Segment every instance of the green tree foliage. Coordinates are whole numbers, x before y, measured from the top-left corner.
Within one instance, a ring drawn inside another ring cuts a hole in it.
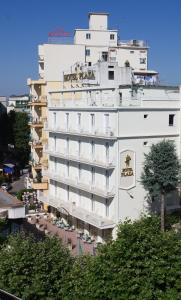
[[[70,271],[73,261],[67,249],[64,248],[60,241],[54,238],[49,238],[40,241],[36,241],[31,237],[25,237],[21,235],[11,236],[3,246],[0,252],[0,288],[27,300],[32,300],[40,299],[44,300],[53,299],[62,299],[56,296],[60,294],[64,279],[66,273]]]
[[[77,258],[72,258],[67,250],[63,247],[59,241],[53,238],[40,241],[34,241],[31,237],[13,236],[9,238],[0,251],[0,288],[4,289],[26,300],[103,300],[110,300],[114,299],[123,300],[181,300],[181,233],[176,233],[171,230],[164,232],[160,231],[160,219],[155,216],[152,217],[147,217],[135,222],[128,221],[119,225],[118,232],[118,236],[116,240],[100,247],[97,256],[81,256]]]
[[[71,272],[67,276],[64,287],[62,299],[70,300],[69,299],[91,300],[102,299],[110,300],[114,299],[123,300],[177,300],[181,299],[181,236],[171,231],[162,233],[160,230],[160,223],[158,217],[149,217],[133,223],[129,221],[119,226],[118,237],[116,241],[111,242],[107,245],[101,247],[98,256],[94,257],[84,257],[76,261]]]
[[[173,190],[175,190],[178,185],[180,169],[179,161],[178,160],[174,143],[170,141],[164,140],[156,144],[153,144],[149,153],[145,155],[145,161],[143,171],[141,178],[142,183],[144,187],[149,193],[152,196],[160,196],[161,208],[161,227],[164,231],[164,221],[165,199],[165,194]]]
[[[14,145],[15,149],[15,157],[22,167],[28,162],[29,155],[30,151],[30,148],[28,144],[29,143],[30,129],[28,123],[28,117],[27,113],[21,112],[10,111],[8,115],[9,123],[9,128],[8,133],[9,143]]]

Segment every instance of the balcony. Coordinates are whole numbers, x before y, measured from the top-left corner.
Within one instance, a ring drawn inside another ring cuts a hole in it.
[[[115,192],[113,188],[111,191],[105,188],[106,189],[101,189],[93,185],[91,182],[87,183],[86,184],[77,179],[73,179],[51,172],[48,172],[43,174],[46,175],[46,173],[48,177],[53,180],[73,187],[80,190],[87,192],[91,194],[94,194],[100,197],[107,198],[113,198],[115,194]]]
[[[48,159],[42,159],[41,162],[43,167],[46,169],[48,168]]]
[[[32,188],[36,190],[48,190],[48,181],[36,182],[35,180],[32,184]]]
[[[42,141],[40,139],[39,141],[33,140],[31,143],[31,147],[35,149],[43,149]]]
[[[35,120],[33,119],[32,121],[27,124],[32,128],[43,128],[43,122],[40,120]]]
[[[95,160],[97,159],[87,159],[82,157],[77,154],[77,156],[74,156],[69,154],[65,152],[66,153],[61,153],[47,150],[46,152],[51,156],[59,158],[70,161],[72,161],[88,165],[90,165],[105,169],[114,169],[115,167],[115,165],[113,161],[104,161],[106,162]]]
[[[50,132],[63,134],[65,135],[69,135],[78,136],[95,138],[99,139],[116,140],[117,138],[114,131],[111,127],[106,128],[104,131],[100,131],[96,129],[94,130],[87,131],[84,129],[76,130],[75,128],[71,128],[69,127],[68,129],[57,127],[53,128],[48,126],[46,122],[44,129]]]
[[[31,101],[29,103],[30,106],[42,106],[46,107],[47,105],[47,97],[45,96],[41,96],[37,98],[36,97],[32,97]]]
[[[38,199],[43,202],[49,205],[54,207],[58,210],[60,210],[63,208],[72,216],[97,228],[102,229],[114,228],[116,226],[115,225],[114,221],[89,211],[79,206],[76,206],[74,203],[61,199],[61,197],[56,197],[52,195],[46,196],[45,197],[43,193],[39,191],[38,192]]]
[[[125,47],[125,48],[127,47],[131,47],[136,48],[134,47],[143,48],[148,48],[148,46],[147,42],[146,42],[142,40],[120,40],[122,41],[118,41],[118,46]]]
[[[39,163],[37,162],[36,164],[36,162],[32,164],[33,168],[36,170],[41,170],[42,169],[42,165],[39,161]]]

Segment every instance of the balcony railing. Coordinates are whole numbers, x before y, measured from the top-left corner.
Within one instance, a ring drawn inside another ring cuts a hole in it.
[[[33,181],[32,186],[33,189],[40,190],[48,190],[48,180],[43,180],[40,182]]]
[[[37,149],[42,149],[43,148],[42,141],[40,140],[33,140],[31,144],[32,148]]]
[[[43,127],[43,123],[42,120],[34,119],[32,119],[28,124],[30,125],[28,126],[35,127],[41,127],[39,128]]]
[[[80,155],[79,156],[77,151],[76,154],[78,155],[72,155],[65,151],[64,153],[57,152],[53,151],[51,151],[47,149],[46,152],[50,155],[54,157],[61,158],[66,160],[78,162],[83,164],[96,166],[105,169],[114,169],[115,167],[115,163],[112,161],[105,160],[107,161],[103,162],[105,161],[98,161],[96,158],[92,159],[85,158]]]
[[[33,162],[32,165],[33,166],[35,170],[39,170],[42,169],[42,165],[41,162]]]
[[[34,106],[46,106],[47,104],[47,97],[45,96],[41,96],[37,97],[32,97],[31,102],[30,100],[29,105]]]
[[[46,124],[44,128],[49,131],[52,132],[69,135],[83,136],[88,137],[92,137],[102,139],[108,139],[115,140],[116,138],[114,130],[110,127],[106,128],[104,131],[100,131],[97,129],[92,130],[88,131],[87,131],[84,129],[83,128],[79,130],[74,128],[69,127],[68,129],[64,128],[56,127],[52,128],[54,127],[49,126]]]
[[[66,201],[62,199],[63,198],[57,196],[57,197],[52,195],[46,196],[40,191],[38,191],[38,195],[37,196],[39,200],[43,202],[60,210],[63,208],[72,216],[81,220],[100,229],[104,229],[113,228],[115,225],[114,221],[110,219],[101,216],[95,213],[89,211],[81,207],[70,201]]]
[[[147,49],[148,45],[147,42],[146,42],[142,40],[120,40],[119,42],[118,40],[118,45],[121,46],[125,46],[140,47],[146,47]]]
[[[58,174],[52,172],[48,172],[47,174],[50,179],[54,180],[59,182],[73,187],[77,189],[85,191],[89,193],[94,194],[101,197],[106,198],[113,198],[115,194],[114,187],[112,190],[106,189],[106,187],[103,189],[101,189],[96,186],[90,182],[86,184],[86,183],[81,182],[78,178],[74,179],[66,177],[67,176],[62,176]]]

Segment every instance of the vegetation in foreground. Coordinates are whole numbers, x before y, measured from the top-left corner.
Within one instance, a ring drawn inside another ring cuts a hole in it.
[[[4,289],[24,299],[39,299],[46,300],[51,299],[76,300],[80,299],[92,300],[96,299],[145,300],[161,299],[168,300],[181,300],[181,233],[177,233],[167,227],[165,232],[160,231],[160,222],[159,217],[147,217],[133,223],[127,221],[119,226],[117,239],[99,248],[97,257],[85,256],[81,256],[73,259],[70,254],[58,240],[54,238],[50,238],[40,241],[35,241],[32,237],[12,236],[3,244],[0,250],[0,288]]]

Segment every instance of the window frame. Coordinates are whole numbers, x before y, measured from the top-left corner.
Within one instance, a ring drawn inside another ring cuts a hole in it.
[[[86,33],[86,40],[90,40],[91,38],[91,33]]]
[[[85,49],[85,54],[86,56],[90,56],[90,49]]]
[[[175,114],[169,114],[169,126],[174,126],[174,124]]]

